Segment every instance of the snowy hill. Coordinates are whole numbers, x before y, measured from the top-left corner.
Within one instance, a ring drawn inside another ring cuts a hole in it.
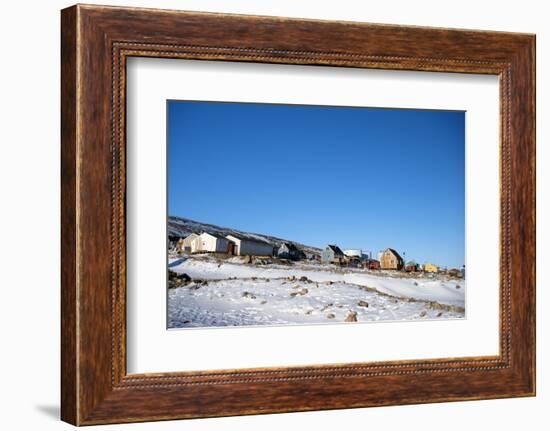
[[[173,256],[169,258],[169,267],[173,274],[186,275],[178,284],[174,283],[168,291],[168,328],[296,324],[338,323],[411,320],[460,319],[465,317],[465,281],[444,277],[393,277],[390,272],[374,272],[349,268],[338,268],[333,265],[301,261],[291,266],[275,264],[247,264],[240,258],[221,259],[208,255]]]
[[[192,233],[199,234],[203,232],[221,236],[232,235],[237,235],[266,242],[274,246],[279,246],[284,242],[291,243],[300,249],[307,253],[320,254],[321,250],[317,248],[298,243],[294,241],[256,233],[245,232],[229,228],[200,222],[185,218],[176,216],[168,216],[168,235],[172,238],[184,238]]]

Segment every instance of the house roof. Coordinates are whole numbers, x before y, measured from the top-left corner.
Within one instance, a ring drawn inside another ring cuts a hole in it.
[[[344,255],[344,254],[340,248],[336,245],[329,245],[331,244],[327,245],[327,248],[329,248],[336,254]]]
[[[285,246],[287,247],[289,251],[297,251],[298,249],[298,248],[295,244],[288,242],[282,242],[280,246],[280,247]]]
[[[227,235],[226,238],[231,237],[238,239],[242,241],[256,242],[257,243],[266,245],[270,245],[270,243],[266,240],[262,239],[258,237],[254,237],[233,233]]]
[[[393,254],[400,259],[402,259],[402,258],[399,253],[395,250],[391,248],[387,248],[384,252],[389,251]]]
[[[202,232],[201,235],[208,235],[217,239],[227,239],[222,236],[215,234],[213,234],[209,232]]]

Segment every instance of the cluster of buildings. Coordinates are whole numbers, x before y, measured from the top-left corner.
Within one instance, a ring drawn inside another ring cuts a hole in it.
[[[401,256],[393,249],[389,248],[380,253],[378,259],[373,259],[371,254],[363,254],[362,250],[358,249],[350,249],[342,251],[337,245],[328,244],[321,254],[321,261],[324,263],[328,263],[342,265],[360,266],[369,269],[392,269],[399,270],[404,268],[404,262]]]
[[[452,276],[464,277],[464,269],[443,269],[432,263],[427,263],[420,265],[414,261],[405,261],[397,251],[391,248],[387,248],[378,254],[378,259],[373,259],[371,254],[364,254],[361,249],[348,249],[343,251],[337,245],[329,244],[321,251],[321,255],[307,254],[293,243],[283,242],[276,246],[259,237],[248,235],[240,235],[235,233],[224,236],[206,232],[199,234],[193,233],[186,237],[179,239],[176,243],[176,251],[186,253],[221,253],[238,256],[275,256],[282,259],[297,260],[307,259],[312,260],[319,260],[324,263],[351,266],[373,270],[402,270],[408,272],[415,272],[438,273],[445,272]]]
[[[309,258],[307,255],[294,244],[289,242],[284,242],[275,247],[270,243],[258,237],[239,235],[235,233],[225,236],[204,232],[200,234],[193,233],[186,237],[181,239],[176,242],[176,251],[188,253],[221,253],[239,256],[276,256],[283,259],[298,260]]]
[[[199,234],[193,233],[186,237],[179,240],[176,244],[176,251],[180,252],[193,253],[209,252],[212,253],[223,253],[240,256],[250,255],[259,256],[273,256],[273,246],[269,243],[259,238],[247,237],[235,234],[223,236],[205,232]]]
[[[432,263],[427,263],[421,265],[412,260],[406,262],[398,252],[392,248],[388,248],[380,252],[377,259],[373,259],[371,255],[365,254],[359,249],[351,249],[342,251],[337,245],[327,245],[321,254],[321,261],[327,263],[360,267],[373,270],[403,270],[407,272],[446,273],[452,276],[459,277],[464,277],[465,273],[464,267],[461,269],[454,268],[449,270],[443,269]]]

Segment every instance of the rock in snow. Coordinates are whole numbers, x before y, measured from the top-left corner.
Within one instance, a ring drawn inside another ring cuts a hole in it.
[[[351,311],[347,316],[346,315],[345,322],[357,322],[357,312],[353,311]]]

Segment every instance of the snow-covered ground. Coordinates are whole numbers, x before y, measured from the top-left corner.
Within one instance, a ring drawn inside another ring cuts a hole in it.
[[[240,258],[220,260],[210,256],[172,257],[169,262],[170,270],[180,274],[187,274],[194,281],[168,291],[169,328],[256,325],[309,324],[355,321],[361,322],[399,320],[464,318],[465,286],[463,280],[453,280],[439,276],[433,278],[421,276],[405,277],[400,273],[376,273],[363,270],[308,263],[298,263],[290,266],[273,264],[264,265],[244,264]]]

